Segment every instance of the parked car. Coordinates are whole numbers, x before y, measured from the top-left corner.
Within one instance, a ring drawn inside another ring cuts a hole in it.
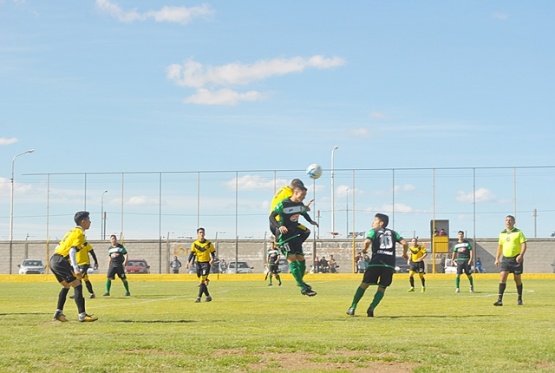
[[[19,274],[45,274],[45,272],[46,268],[41,259],[24,259],[22,263],[18,265],[19,269]]]
[[[454,262],[450,259],[446,259],[445,263],[444,272],[445,273],[449,273],[456,274],[457,272],[457,267],[456,262]]]
[[[249,266],[247,262],[243,261],[239,261],[237,262],[233,261],[229,261],[228,269],[227,273],[252,273],[254,267]],[[237,263],[237,268],[236,266]]]
[[[396,259],[395,272],[400,273],[408,273],[411,265],[407,264],[407,259],[405,259],[401,257],[396,257]]]
[[[142,259],[129,259],[125,265],[125,269],[127,273],[141,273],[146,274],[150,273],[150,266],[148,265],[146,260]]]

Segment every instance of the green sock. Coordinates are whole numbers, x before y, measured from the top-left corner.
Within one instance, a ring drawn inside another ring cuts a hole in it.
[[[270,274],[269,279],[269,284],[272,285],[272,276],[273,278],[272,274]]]
[[[128,281],[123,281],[124,286],[127,292],[129,292],[129,288]]]
[[[302,288],[303,288],[304,285],[303,284],[302,279],[300,275],[300,270],[299,266],[298,261],[294,261],[289,264],[291,273],[294,278],[296,281],[298,286]]]
[[[457,288],[461,287],[460,286],[460,277],[457,276],[455,281],[456,287]]]
[[[106,292],[109,293],[111,288],[111,280],[107,280],[106,283]]]
[[[279,275],[276,275],[276,278],[278,281],[280,285],[282,283]]]
[[[366,288],[362,288],[359,286],[356,291],[355,293],[351,307],[352,308],[356,309],[358,303],[363,296],[366,290]]]
[[[474,287],[473,286],[473,278],[474,277],[470,276],[469,277],[470,286]]]
[[[370,306],[373,309],[375,309],[380,302],[384,296],[384,292],[377,290],[374,296],[374,298]]]

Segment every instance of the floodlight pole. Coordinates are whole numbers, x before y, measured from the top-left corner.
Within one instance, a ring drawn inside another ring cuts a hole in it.
[[[335,238],[335,218],[334,220],[335,209],[334,196],[335,198],[334,181],[334,155],[335,151],[339,148],[338,146],[334,146],[331,152],[331,230],[332,238]]]
[[[10,224],[9,247],[9,274],[12,274],[13,250],[13,216],[14,194],[14,170],[15,162],[16,158],[22,155],[34,152],[33,148],[22,153],[15,155],[12,160],[11,176],[10,203]]]

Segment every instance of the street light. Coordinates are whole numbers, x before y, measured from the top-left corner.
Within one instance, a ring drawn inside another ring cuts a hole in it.
[[[20,156],[25,154],[34,152],[33,148],[22,153],[15,155],[12,160],[11,179],[11,183],[10,206],[10,235],[9,240],[10,238],[9,249],[9,273],[12,274],[12,269],[13,247],[13,219],[14,185],[14,170],[15,162],[16,158]]]
[[[347,238],[349,235],[349,193],[349,189],[347,186],[345,190],[346,200],[346,230],[345,237]]]
[[[100,219],[101,227],[101,239],[104,240],[105,240],[106,219],[104,215],[103,204],[103,202],[104,194],[108,192],[108,190],[106,190],[102,193],[101,200],[101,221]]]
[[[334,195],[335,197],[334,182],[334,152],[339,148],[338,146],[334,146],[331,153],[331,233],[333,238],[334,238],[336,233],[335,230],[335,221],[334,216],[335,210]]]

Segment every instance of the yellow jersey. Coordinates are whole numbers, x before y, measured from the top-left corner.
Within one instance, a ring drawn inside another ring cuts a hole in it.
[[[76,247],[78,251],[82,250],[86,242],[86,238],[84,232],[82,228],[78,226],[69,231],[60,242],[56,249],[55,248],[55,253],[67,258],[69,257],[69,252],[72,247]]]
[[[90,259],[89,252],[93,250],[93,248],[91,244],[87,242],[85,242],[83,246],[83,249],[78,251],[76,254],[76,259],[78,267],[79,266],[90,265]]]
[[[411,253],[411,261],[413,262],[417,262],[417,260],[421,258],[425,255],[427,251],[425,247],[420,245],[419,245],[415,247],[414,246],[410,246],[409,249]]]
[[[522,231],[515,227],[513,230],[509,231],[505,229],[500,233],[499,238],[499,244],[502,248],[502,253],[504,257],[514,257],[520,254],[522,249],[521,244],[527,241],[527,240]]]
[[[195,240],[192,244],[191,248],[191,252],[195,254],[198,262],[209,262],[211,259],[211,253],[215,252],[215,248],[210,241],[206,240],[203,242],[198,241],[200,240]]]
[[[277,204],[282,201],[293,196],[293,189],[289,186],[284,186],[277,190],[277,191],[273,197],[271,204],[270,212],[271,214],[274,210]]]

